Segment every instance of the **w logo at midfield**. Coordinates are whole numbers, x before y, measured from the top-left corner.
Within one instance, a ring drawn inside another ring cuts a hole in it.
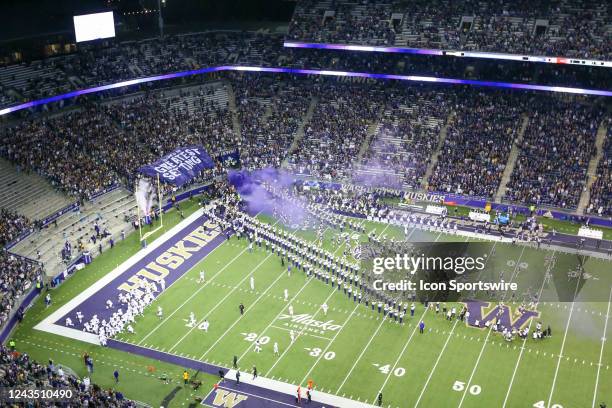
[[[513,318],[512,311],[510,307],[506,305],[498,305],[492,308],[490,303],[488,302],[477,300],[470,300],[465,302],[464,302],[470,314],[468,324],[471,326],[476,326],[476,322],[478,322],[478,327],[484,327],[486,322],[491,322],[492,324],[495,318],[503,326],[509,329],[521,330],[532,318],[539,318],[539,312],[530,310],[525,310],[519,315]],[[490,309],[487,314],[485,311]]]
[[[213,406],[216,407],[233,408],[238,406],[241,402],[246,401],[248,397],[244,395],[218,388],[214,391],[215,393],[215,397],[212,403]]]

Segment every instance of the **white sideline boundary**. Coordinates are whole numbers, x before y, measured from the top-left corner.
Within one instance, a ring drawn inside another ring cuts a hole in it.
[[[551,388],[546,407],[550,408],[555,388],[559,370],[563,355],[565,344],[569,330],[574,309],[576,302],[576,297],[578,293],[578,289],[580,286],[580,279],[577,279],[576,287],[573,296],[568,318],[567,321],[559,354]]]
[[[163,234],[144,249],[139,250],[137,253],[125,261],[120,265],[87,288],[36,325],[34,329],[93,344],[99,345],[99,339],[98,335],[92,333],[88,333],[81,330],[64,327],[55,323],[61,318],[76,308],[87,299],[107,285],[143,258],[154,251],[160,246],[179,232],[188,225],[204,215],[204,210],[200,208],[182,221]]]
[[[594,388],[594,392],[592,404],[592,408],[595,408],[598,391],[600,372],[602,364],[602,360],[603,356],[605,343],[607,340],[606,336],[608,324],[608,320],[610,319],[610,304],[612,301],[612,288],[611,288],[607,307],[607,311],[605,316],[605,320],[604,329],[601,341],[601,346],[598,364],[597,367],[597,374]]]
[[[295,396],[297,391],[298,384],[293,384],[258,376],[255,380],[250,372],[241,372],[240,382],[268,389],[290,395]],[[311,391],[312,399],[320,403],[338,407],[363,408],[379,408],[366,402],[361,402],[315,390]],[[225,379],[236,380],[236,369],[231,369],[225,374]]]
[[[502,408],[506,408],[506,407],[513,385],[521,360],[522,356],[524,353],[525,347],[528,337],[525,337],[521,344],[519,355],[517,359],[504,401],[502,407]],[[550,272],[552,268],[553,263],[556,262],[554,256],[557,251],[553,251],[551,258],[551,262],[546,269],[542,284],[538,294],[538,301],[534,310],[537,311],[543,291],[547,281],[547,277]],[[528,327],[528,331],[531,332],[531,329],[534,319],[531,319]]]
[[[443,231],[438,228],[438,229],[431,228],[425,225],[411,222],[406,225],[414,224],[413,229],[417,229],[423,231],[433,233],[438,233],[448,235],[452,235],[488,241],[491,241],[507,243],[512,243],[512,238],[506,237],[497,237],[487,234],[468,231],[464,231],[460,229]],[[367,220],[385,224],[398,226],[402,227],[407,224],[398,221],[387,219],[367,219]]]

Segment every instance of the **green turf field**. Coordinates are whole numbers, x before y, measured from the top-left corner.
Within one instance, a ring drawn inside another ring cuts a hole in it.
[[[393,407],[590,407],[602,401],[612,401],[612,348],[601,337],[610,337],[611,325],[606,325],[606,318],[612,281],[610,262],[588,258],[584,268],[591,276],[579,289],[576,302],[539,304],[540,321],[553,329],[551,339],[505,342],[499,334],[470,327],[457,321],[451,322],[418,304],[414,319],[407,316],[404,326],[381,318],[378,313],[348,299],[343,293],[296,270],[289,277],[278,257],[261,249],[248,253],[245,241],[232,238],[213,251],[199,264],[166,290],[137,322],[134,335],[122,334],[120,340],[228,367],[236,354],[242,371],[250,371],[254,364],[261,375],[293,384],[303,384],[311,378],[319,390],[361,401],[374,402],[379,392],[383,392],[383,405]],[[29,311],[24,322],[14,334],[19,349],[42,361],[52,358],[85,375],[80,356],[87,349],[97,363],[93,381],[105,386],[113,386],[112,371],[119,365],[125,374],[119,387],[127,396],[156,406],[179,385],[182,368],[36,331],[31,328],[46,315],[139,250],[137,238],[132,235],[53,292],[54,304],[46,311],[40,301]],[[537,265],[553,274],[567,275],[570,255],[498,243],[489,261],[506,266],[507,278],[524,282],[544,292],[555,289],[527,270],[524,265]],[[215,380],[212,376],[200,375],[203,385],[200,390],[180,389],[167,406],[179,406],[207,393]],[[337,329],[323,330],[292,321],[285,317],[290,303],[296,315],[306,314],[317,320],[332,320]],[[465,238],[415,230],[410,232],[410,240],[438,241],[461,240]],[[401,238],[405,233],[393,227],[367,221],[367,230]],[[185,326],[190,312],[194,313],[199,324],[206,318],[210,323],[209,332]],[[339,254],[344,249],[332,240],[337,231],[327,229],[324,247]],[[179,222],[172,211],[166,218],[166,229]],[[166,385],[158,379],[163,372],[169,374],[174,380]],[[257,354],[252,346],[256,338],[263,344],[262,352]],[[296,231],[305,239],[315,239],[314,232]],[[425,333],[420,334],[416,325],[421,318],[426,324]],[[197,283],[200,270],[206,270],[206,283]],[[155,313],[158,305],[163,307],[164,317],[160,320]],[[237,309],[241,302],[247,307],[242,317]],[[325,302],[330,306],[325,317],[320,305]],[[290,343],[290,329],[298,335],[294,343]],[[279,355],[273,354],[273,342],[279,345]],[[186,204],[186,215],[197,206]],[[285,288],[289,294],[289,303],[282,298]],[[250,276],[255,279],[255,290],[250,289]],[[268,217],[260,217],[271,224],[276,222]]]

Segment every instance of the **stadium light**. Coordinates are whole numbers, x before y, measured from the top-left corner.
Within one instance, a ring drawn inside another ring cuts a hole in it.
[[[160,32],[160,38],[162,38],[163,40],[164,34],[164,25],[162,11],[162,3],[165,8],[166,4],[166,0],[158,0],[158,24]]]

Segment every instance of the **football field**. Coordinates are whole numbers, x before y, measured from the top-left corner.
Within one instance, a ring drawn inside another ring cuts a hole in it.
[[[418,303],[413,317],[407,315],[403,325],[348,297],[344,292],[293,269],[290,275],[278,256],[257,247],[250,253],[246,241],[232,237],[214,249],[201,261],[166,289],[136,322],[133,334],[122,333],[117,340],[230,369],[234,355],[244,376],[249,376],[255,365],[260,376],[297,386],[313,380],[315,390],[373,404],[381,392],[384,405],[392,407],[590,407],[611,399],[612,387],[612,351],[607,340],[612,330],[608,324],[611,290],[610,262],[588,257],[584,264],[588,279],[572,279],[570,266],[575,255],[502,243],[496,243],[488,261],[499,265],[506,281],[525,282],[537,292],[559,291],[553,282],[562,278],[573,291],[570,297],[575,302],[543,302],[538,305],[539,318],[525,324],[530,325],[538,321],[552,328],[552,337],[542,340],[516,338],[511,343],[489,329],[474,328],[458,320],[449,321],[441,314]],[[440,242],[466,239],[462,237],[413,229],[409,233],[409,240]],[[392,226],[365,221],[366,230],[403,240],[405,232]],[[323,247],[339,255],[345,248],[334,240],[339,231],[327,228]],[[314,240],[316,235],[311,231],[295,231],[295,235]],[[191,312],[196,316],[197,325],[188,325]],[[511,314],[518,304],[507,298]],[[419,332],[418,322],[425,322],[424,334]],[[265,222],[276,223],[271,217],[260,216]],[[540,275],[532,273],[533,265],[542,270]],[[156,313],[158,305],[164,310],[161,319]],[[261,352],[255,352],[255,340],[261,344]],[[324,302],[330,307],[326,315],[321,307]],[[278,343],[279,354],[273,352],[273,343]],[[205,271],[205,282],[199,281],[201,271]],[[245,305],[245,313],[240,315],[239,304]],[[483,315],[497,305],[482,309]],[[209,324],[207,332],[203,328],[205,319]],[[292,330],[296,338],[291,342]]]

